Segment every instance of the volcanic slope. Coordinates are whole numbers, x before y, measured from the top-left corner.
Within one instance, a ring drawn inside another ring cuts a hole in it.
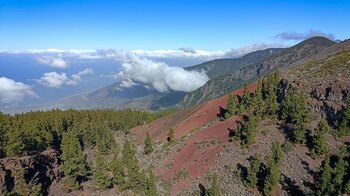
[[[240,168],[246,168],[249,164],[249,158],[256,153],[260,154],[264,163],[267,163],[273,141],[277,140],[284,146],[288,145],[288,137],[282,121],[267,117],[258,123],[255,143],[248,148],[242,148],[239,143],[229,141],[231,132],[236,131],[238,116],[234,116],[224,120],[220,118],[225,110],[228,94],[218,98],[183,110],[155,121],[148,125],[138,127],[133,130],[137,136],[139,144],[142,144],[147,131],[157,145],[155,152],[149,157],[145,157],[140,149],[139,157],[144,164],[153,163],[160,181],[159,190],[161,194],[181,195],[200,194],[201,188],[210,186],[210,177],[215,174],[218,178],[221,194],[226,195],[260,195],[259,190],[245,188],[240,172]],[[350,42],[344,41],[327,49],[315,56],[311,55],[303,59],[304,63],[286,68],[281,70],[281,81],[279,85],[282,91],[277,94],[281,102],[285,98],[284,93],[290,88],[296,88],[299,93],[306,95],[308,106],[312,116],[309,126],[312,133],[321,118],[326,118],[331,126],[339,114],[349,94]],[[314,194],[316,183],[316,175],[324,158],[311,158],[310,150],[307,145],[292,144],[288,150],[285,146],[281,170],[282,178],[275,194]],[[331,152],[335,154],[341,145],[349,141],[348,137],[336,137],[333,131],[326,136],[326,142]],[[168,144],[167,139],[168,130],[174,128],[175,138],[174,144]],[[257,84],[256,82],[247,86],[249,92],[254,93]],[[243,94],[244,89],[239,89],[231,93],[239,96]]]

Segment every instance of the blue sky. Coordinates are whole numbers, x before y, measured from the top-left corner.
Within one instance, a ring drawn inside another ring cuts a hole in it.
[[[278,33],[285,32],[306,33],[311,30],[333,35],[338,39],[349,38],[350,26],[350,1],[343,0],[277,1],[268,0],[256,1],[195,0],[162,1],[158,0],[123,0],[117,1],[105,0],[0,0],[0,50],[10,49],[14,50],[54,48],[67,49],[71,48],[82,49],[90,49],[113,48],[127,50],[142,49],[146,50],[163,49],[176,49],[184,47],[207,50],[222,50],[241,47],[256,43],[276,43],[289,44],[294,41],[275,38]]]
[[[121,91],[136,85],[141,85],[162,92],[171,90],[189,92],[201,86],[209,79],[204,72],[189,72],[181,68],[220,58],[235,58],[253,51],[274,47],[287,47],[314,36],[324,36],[334,40],[350,38],[350,0],[292,0],[235,0],[112,0],[0,0],[0,110],[53,101],[77,93],[97,89],[116,82]]]

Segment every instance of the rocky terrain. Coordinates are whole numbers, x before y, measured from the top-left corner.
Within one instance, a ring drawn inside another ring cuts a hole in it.
[[[26,156],[18,158],[14,157],[6,158],[0,160],[0,194],[4,194],[6,191],[10,190],[15,186],[21,186],[25,187],[25,184],[33,184],[41,186],[44,191],[43,194],[47,194],[50,190],[51,186],[59,181],[61,177],[59,170],[60,161],[58,152],[53,150],[47,150],[39,154],[30,156]],[[24,192],[27,189],[23,188]],[[22,177],[24,177],[24,182]]]

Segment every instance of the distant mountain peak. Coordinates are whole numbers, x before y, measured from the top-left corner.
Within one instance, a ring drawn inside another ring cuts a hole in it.
[[[336,44],[336,42],[329,39],[325,37],[320,36],[316,36],[305,40],[294,46],[295,47],[306,45],[314,45],[319,46],[328,47],[332,45]]]

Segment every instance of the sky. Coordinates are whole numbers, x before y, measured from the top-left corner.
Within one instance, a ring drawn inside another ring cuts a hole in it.
[[[285,47],[291,46],[314,36],[323,36],[335,41],[350,38],[350,0],[204,0],[4,0],[0,0],[0,111],[13,107],[22,107],[54,101],[74,94],[101,88],[116,82],[120,91],[139,85],[163,93],[174,91],[191,92],[206,83],[210,78],[202,71],[188,71],[183,68],[218,58],[236,58],[251,52],[268,48]]]
[[[301,41],[285,39],[277,36],[282,33],[306,34],[312,31],[320,32],[331,35],[338,39],[344,39],[349,37],[350,27],[350,0],[282,0],[235,0],[165,0],[66,0],[0,0],[0,50],[16,50],[53,48],[68,49],[104,49],[108,48],[128,50],[136,50],[177,49],[183,47],[206,50],[226,50],[232,48],[238,48],[257,43],[280,43],[289,44],[293,41]]]

